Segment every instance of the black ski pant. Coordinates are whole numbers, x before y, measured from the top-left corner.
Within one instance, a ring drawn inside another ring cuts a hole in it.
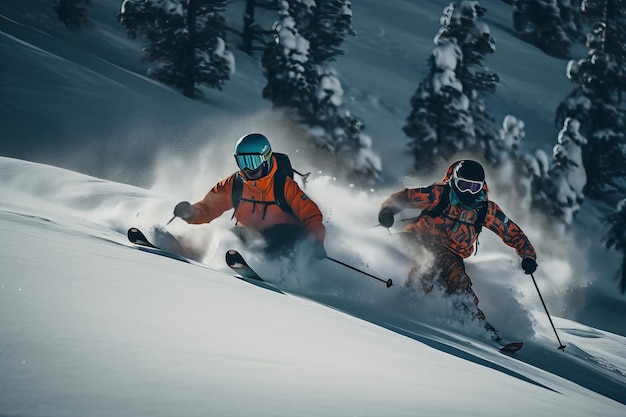
[[[251,228],[236,226],[232,230],[247,248],[257,251],[261,251],[272,257],[291,254],[297,244],[305,239],[307,235],[305,230],[301,225],[293,224],[278,224],[262,231],[258,231]]]

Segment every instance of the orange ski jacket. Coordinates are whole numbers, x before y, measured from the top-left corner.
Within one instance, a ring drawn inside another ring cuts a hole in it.
[[[293,210],[293,215],[284,211],[275,203],[274,190],[274,179],[277,169],[276,157],[273,157],[272,169],[267,175],[257,180],[249,180],[241,173],[243,180],[243,189],[240,203],[234,214],[238,226],[247,227],[261,232],[278,224],[299,224],[304,227],[309,236],[323,242],[325,237],[325,228],[322,222],[323,216],[317,205],[303,192],[295,181],[289,177],[285,178],[284,195],[286,201]],[[226,211],[233,208],[232,198],[233,184],[238,171],[216,184],[206,195],[203,199],[193,205],[198,211],[196,218],[188,223],[195,224],[209,223]]]
[[[444,246],[454,253],[466,259],[473,253],[478,234],[475,227],[479,214],[477,208],[469,209],[460,203],[455,205],[451,204],[437,217],[425,216],[419,216],[417,220],[407,225],[404,229],[407,232],[413,233],[432,244]],[[505,244],[515,249],[520,258],[531,258],[536,260],[536,252],[529,240],[520,227],[508,218],[497,204],[491,201],[487,201],[487,209],[483,225],[500,237]],[[405,208],[415,208],[423,210],[428,210],[436,207],[446,187],[445,182],[429,186],[413,189],[405,189],[392,195],[383,203],[381,208],[389,207],[396,213]]]

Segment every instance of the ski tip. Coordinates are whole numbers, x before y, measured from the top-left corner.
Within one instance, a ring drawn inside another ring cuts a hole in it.
[[[263,280],[247,263],[243,257],[238,251],[231,249],[226,252],[225,257],[226,262],[229,267],[237,274],[239,278],[245,278],[263,281]]]
[[[509,342],[500,348],[500,351],[503,352],[511,353],[519,351],[523,346],[523,342]]]
[[[131,243],[143,246],[151,247],[157,249],[159,249],[150,242],[147,238],[139,229],[135,227],[128,228],[127,235],[128,239]]]
[[[230,249],[232,250],[227,250],[225,254],[225,257],[227,264],[231,264],[232,259],[236,257],[238,253],[234,250]]]
[[[128,239],[133,243],[140,240],[144,241],[148,241],[147,240],[145,236],[139,229],[135,227],[132,227],[128,229],[127,234]]]
[[[235,250],[231,249],[226,252],[225,257],[226,262],[229,267],[233,268],[238,268],[247,267],[247,264],[239,252]]]

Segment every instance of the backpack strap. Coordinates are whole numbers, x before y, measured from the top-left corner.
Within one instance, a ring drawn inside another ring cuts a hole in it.
[[[231,199],[234,210],[231,220],[235,218],[235,215],[242,198],[243,188],[243,179],[240,172],[237,172],[233,181],[233,186],[231,194]]]
[[[293,210],[285,198],[284,190],[287,177],[294,178],[294,173],[296,173],[302,177],[303,184],[303,188],[306,188],[306,183],[310,174],[311,173],[303,174],[294,169],[293,169],[288,155],[281,153],[274,152],[273,155],[275,156],[277,165],[277,170],[274,177],[274,197],[278,206],[284,211],[300,221],[295,214]]]
[[[418,221],[421,217],[426,216],[433,217],[437,217],[441,216],[445,209],[449,206],[450,202],[449,196],[450,190],[450,185],[446,183],[438,201],[436,205],[432,208],[423,210],[417,217]]]
[[[451,188],[447,182],[436,205],[432,208],[424,210],[419,214],[418,219],[423,216],[436,217],[440,217],[450,204],[450,199],[449,195]],[[477,213],[477,218],[473,225],[477,234],[481,232],[486,217],[488,206],[488,201],[483,201],[478,208]]]
[[[285,198],[284,189],[286,181],[287,175],[279,169],[274,176],[274,197],[278,206],[284,211],[290,214],[295,217],[293,210]]]
[[[488,209],[488,201],[483,201],[478,209],[476,222],[474,223],[474,227],[477,235],[479,235],[483,227],[486,216]],[[474,256],[476,256],[478,251],[479,244],[479,239],[477,236],[476,243],[474,252]]]
[[[486,216],[488,209],[488,201],[483,201],[479,207],[477,212],[478,214],[476,222],[474,224],[475,230],[476,228],[476,232],[478,235],[481,231],[485,221]]]

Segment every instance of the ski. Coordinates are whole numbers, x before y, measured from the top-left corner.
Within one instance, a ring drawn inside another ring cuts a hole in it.
[[[127,230],[127,234],[128,240],[135,245],[139,249],[143,251],[188,263],[205,267],[207,266],[183,255],[162,249],[150,242],[143,232],[142,232],[137,228],[133,227]]]
[[[250,267],[239,252],[235,250],[230,250],[226,252],[226,263],[235,274],[235,277],[262,288],[273,291],[280,294],[285,294],[280,289],[276,288],[265,281]],[[127,230],[128,240],[138,249],[150,253],[166,257],[210,269],[215,271],[219,271],[207,265],[179,254],[162,249],[155,245],[137,228],[134,227]]]
[[[261,277],[250,267],[243,257],[238,251],[231,249],[226,252],[225,257],[226,262],[233,272],[245,278],[253,279],[263,281]]]
[[[493,332],[493,336],[492,340],[497,343],[499,350],[504,353],[513,353],[519,351],[523,346],[523,342],[517,341],[508,342],[502,339],[497,330],[489,323],[485,321],[484,328],[489,331]]]
[[[127,236],[130,242],[139,245],[153,248],[158,249],[155,245],[153,245],[139,229],[133,227],[127,230]]]
[[[231,249],[226,252],[225,259],[227,264],[235,274],[235,277],[250,284],[281,294],[285,294],[283,291],[262,279],[248,264],[243,257],[238,251]]]
[[[523,346],[523,342],[519,341],[514,341],[516,342],[510,342],[506,343],[499,348],[500,351],[504,353],[513,353],[519,351]]]

